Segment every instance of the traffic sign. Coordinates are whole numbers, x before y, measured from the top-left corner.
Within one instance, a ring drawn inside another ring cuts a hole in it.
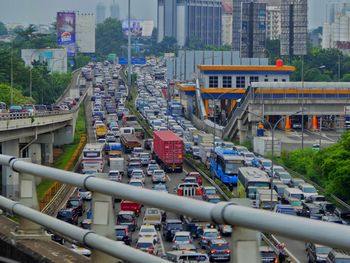
[[[146,59],[142,57],[137,57],[139,58],[132,58],[131,63],[134,65],[141,65],[146,64]],[[122,65],[127,65],[128,63],[128,59],[123,57],[119,57],[118,59],[118,63]]]

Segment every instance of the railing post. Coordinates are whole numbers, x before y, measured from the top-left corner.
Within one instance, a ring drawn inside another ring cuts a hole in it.
[[[29,174],[23,173],[19,173],[19,203],[20,203],[28,207],[33,209],[38,210],[39,208],[37,197],[36,187],[35,180],[34,176]],[[46,235],[44,229],[39,225],[23,217],[19,217],[19,224],[16,228],[11,234],[17,239],[33,239],[50,240],[50,236]],[[24,158],[20,159],[27,162],[31,162],[31,158]]]
[[[92,192],[92,231],[99,235],[104,236],[110,239],[114,240],[116,239],[115,232],[115,215],[112,202],[113,200],[112,196],[107,195],[95,192]],[[98,263],[102,262],[107,263],[113,263],[118,262],[118,259],[100,251],[95,249],[92,250],[91,259],[91,263]],[[102,179],[106,179],[107,181],[107,176],[101,175],[99,173],[98,177]]]
[[[261,263],[259,250],[260,244],[260,233],[257,231],[248,229],[242,227],[234,226],[232,227],[231,248],[232,254],[230,263],[243,263],[247,262],[254,263]],[[235,204],[250,207],[251,199],[240,199],[236,198],[232,200]]]

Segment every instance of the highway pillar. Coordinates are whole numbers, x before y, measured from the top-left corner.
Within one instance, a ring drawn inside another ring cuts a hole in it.
[[[35,179],[32,175],[24,173],[19,173],[19,203],[20,203],[32,209],[38,210],[39,208],[38,204],[36,188]],[[50,238],[45,232],[41,226],[23,217],[19,217],[19,224],[13,232],[11,232],[12,236],[16,239],[38,239],[49,240]],[[21,161],[31,162],[31,158],[22,158]]]
[[[40,166],[41,162],[41,145],[42,144],[34,143],[30,145],[28,151],[29,155],[29,159],[30,157],[32,163],[39,164]]]
[[[247,127],[245,126],[244,125],[241,119],[238,120],[238,124],[239,136],[240,144],[242,144],[246,141],[247,137]]]
[[[318,129],[317,117],[318,116],[314,115],[312,117],[312,127],[311,127],[313,131],[317,131]]]
[[[106,237],[110,239],[114,240],[116,239],[115,232],[115,214],[113,209],[112,196],[110,196],[95,192],[93,192],[92,195],[92,228],[90,229],[98,234]],[[114,263],[119,261],[115,258],[109,255],[95,249],[92,250],[91,259],[92,263],[98,263],[102,262],[107,263]],[[100,175],[98,176],[107,180],[107,176]]]
[[[228,115],[231,113],[232,107],[232,99],[228,99],[227,107],[227,111]]]
[[[19,184],[18,173],[13,171],[9,166],[2,166],[2,195],[10,199],[14,200],[18,200],[19,196]],[[12,140],[4,142],[2,142],[2,154],[11,155],[9,156],[19,157],[19,141],[17,138],[16,140]]]
[[[244,263],[248,262],[253,263],[261,263],[260,257],[260,253],[259,249],[260,245],[260,233],[257,231],[241,227],[233,226],[231,241],[231,251],[233,251],[231,254],[231,263]],[[232,200],[235,204],[250,207],[251,205],[251,199],[242,199],[236,198]]]
[[[236,104],[236,100],[234,99],[232,99],[231,102],[231,110],[234,109],[234,108]]]
[[[52,164],[53,162],[53,143],[47,143],[45,144],[44,145],[44,157],[45,155],[44,163],[48,164]]]
[[[74,129],[73,125],[68,125],[54,132],[54,145],[60,146],[63,145],[72,143],[74,139]]]
[[[291,129],[291,120],[289,115],[287,115],[285,119],[285,130],[288,131]]]

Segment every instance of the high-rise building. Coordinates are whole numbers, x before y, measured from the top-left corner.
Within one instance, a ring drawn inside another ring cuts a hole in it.
[[[223,0],[222,3],[222,41],[223,45],[231,45],[232,43],[232,12],[233,14],[232,0]]]
[[[76,43],[78,51],[79,52],[87,54],[94,54],[95,52],[95,15],[92,13],[82,13],[76,12]]]
[[[119,5],[114,1],[116,0],[113,0],[112,4],[110,6],[110,17],[115,19],[119,19]]]
[[[233,0],[233,12],[232,16],[233,20],[232,23],[232,50],[235,51],[240,51],[240,47],[241,29],[241,9],[242,3],[256,2],[253,0]]]
[[[289,56],[298,55],[307,55],[308,25],[308,18],[307,14],[308,10],[307,0],[282,0],[281,3],[281,36],[280,40],[281,44],[281,54]]]
[[[157,12],[158,22],[158,41],[162,41],[165,36],[173,37],[176,38],[179,46],[184,46],[190,37],[196,37],[201,41],[203,45],[208,45],[221,46],[222,5],[220,0],[158,0],[158,8]]]
[[[281,30],[281,7],[279,6],[267,6],[267,39],[274,40],[278,39],[280,38]]]
[[[252,2],[248,3],[241,3],[241,26],[240,43],[240,47],[241,57],[254,58],[260,57],[265,57],[266,33],[266,3],[257,3]]]
[[[323,27],[323,31],[322,48],[336,48],[340,50],[345,53],[350,54],[350,13],[345,10],[339,9],[340,12],[336,14],[334,23],[325,23]]]
[[[105,4],[104,4],[101,2],[99,2],[96,7],[96,24],[104,22],[104,21],[106,18],[106,8]]]

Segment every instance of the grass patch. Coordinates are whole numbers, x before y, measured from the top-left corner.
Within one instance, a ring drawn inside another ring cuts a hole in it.
[[[75,133],[73,143],[66,145],[62,146],[63,151],[61,155],[55,161],[53,167],[60,169],[63,169],[71,158],[80,141],[80,139],[81,135],[85,134],[86,130],[85,115],[85,109],[83,105],[81,105],[79,110],[78,117],[76,122]],[[43,198],[47,190],[53,185],[54,181],[49,179],[43,179],[37,188],[37,195],[39,202]]]

